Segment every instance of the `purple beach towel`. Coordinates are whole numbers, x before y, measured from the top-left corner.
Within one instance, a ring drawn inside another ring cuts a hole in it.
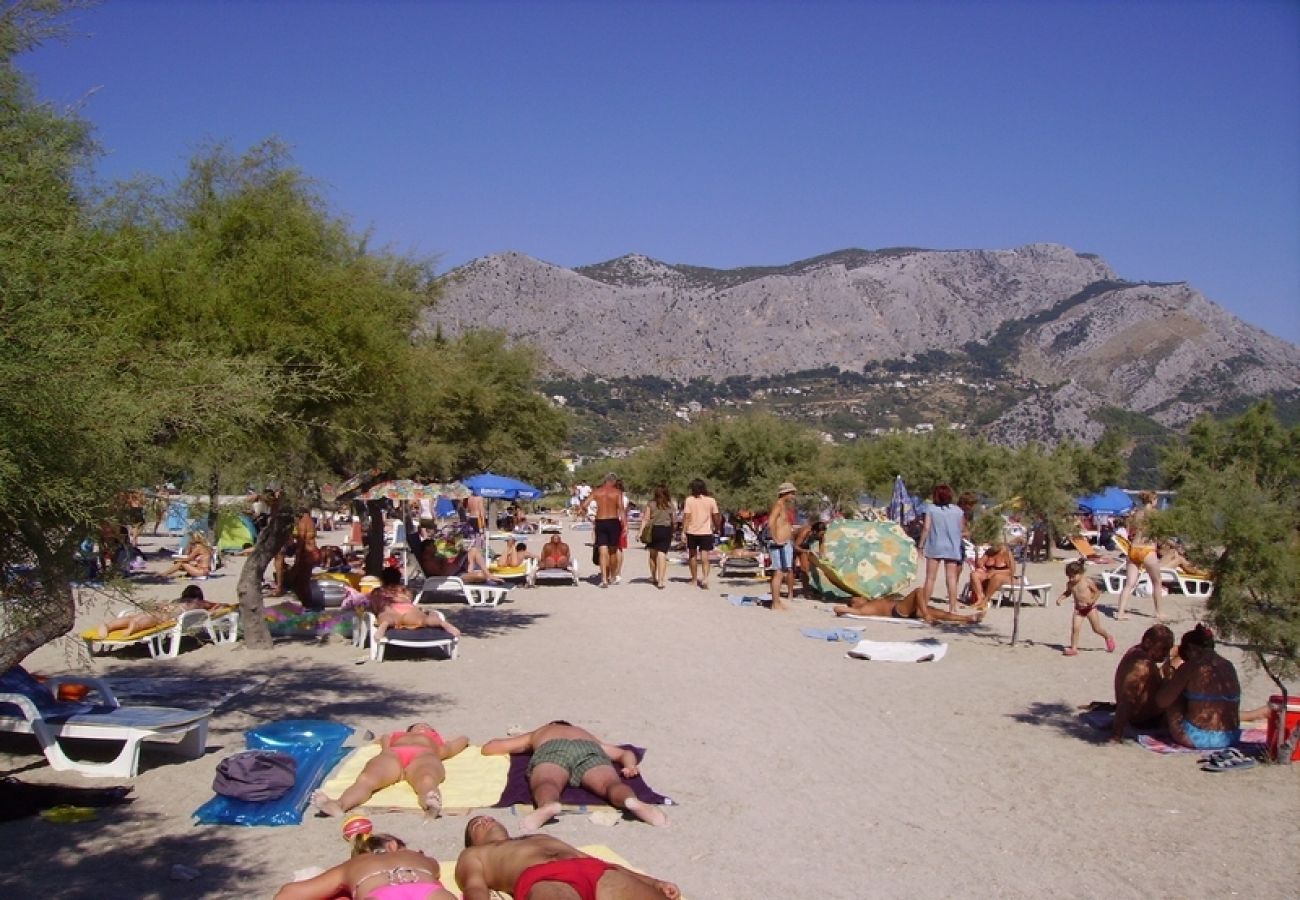
[[[531,753],[511,754],[506,784],[500,799],[493,805],[498,808],[513,806],[517,804],[532,805],[533,801],[527,774]],[[631,779],[623,779],[638,799],[645,803],[657,805],[674,805],[671,799],[652,790],[639,774]],[[583,788],[569,786],[561,793],[560,802],[567,806],[607,806],[606,801]],[[620,745],[634,753],[639,764],[645,756],[645,749],[631,745]]]

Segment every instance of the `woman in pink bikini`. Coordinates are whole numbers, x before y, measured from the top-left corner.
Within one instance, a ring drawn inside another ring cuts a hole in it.
[[[362,804],[378,791],[403,780],[413,789],[422,808],[431,816],[439,816],[442,806],[440,786],[445,779],[444,761],[458,754],[468,746],[468,737],[460,736],[444,740],[440,734],[427,723],[415,723],[405,730],[392,732],[379,738],[381,752],[367,763],[355,781],[337,800],[329,797],[322,791],[316,791],[311,798],[311,804],[326,815],[339,816]]]
[[[454,900],[455,896],[441,884],[439,861],[417,851],[408,849],[402,840],[390,835],[370,833],[368,829],[351,838],[353,849],[351,859],[312,878],[284,885],[275,896],[275,900],[321,900],[343,896],[367,900]]]

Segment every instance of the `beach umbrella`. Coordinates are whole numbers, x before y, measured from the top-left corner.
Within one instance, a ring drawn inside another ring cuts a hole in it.
[[[818,567],[837,588],[850,594],[871,598],[879,598],[898,591],[910,583],[917,573],[918,557],[915,544],[899,524],[891,521],[836,520],[828,526],[825,537],[824,552],[818,560]]]
[[[432,485],[431,488],[435,490],[438,496],[452,500],[460,500],[468,498],[474,493],[461,482],[448,482]]]
[[[427,486],[409,479],[399,479],[379,483],[372,486],[365,491],[357,495],[355,499],[363,501],[370,501],[386,499],[396,502],[407,501],[418,501],[424,499],[436,499],[438,494],[435,486]]]
[[[905,525],[909,521],[915,517],[916,505],[908,493],[901,475],[896,475],[888,513],[889,519],[901,525]],[[907,514],[910,506],[911,514]]]
[[[491,499],[522,500],[535,500],[541,498],[544,492],[538,488],[516,479],[498,475],[489,472],[464,479],[463,485],[475,495]]]
[[[1109,487],[1099,493],[1080,498],[1076,502],[1079,509],[1086,513],[1102,515],[1124,515],[1131,511],[1133,504],[1131,498],[1122,490],[1116,487]]]

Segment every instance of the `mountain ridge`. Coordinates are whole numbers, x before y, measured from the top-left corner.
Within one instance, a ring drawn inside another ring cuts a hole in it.
[[[513,252],[480,257],[444,275],[442,301],[424,314],[424,328],[454,334],[470,328],[495,327],[543,352],[550,375],[630,379],[649,374],[677,381],[769,376],[829,366],[857,373],[874,364],[923,357],[950,360],[955,368],[991,376],[1027,379],[1046,389],[1033,416],[1020,409],[987,429],[1012,442],[1067,437],[1096,437],[1063,409],[1111,406],[1148,416],[1169,427],[1183,427],[1191,418],[1253,397],[1300,394],[1300,348],[1235,318],[1186,282],[1124,281],[1098,256],[1047,242],[1005,250],[843,249],[783,264],[722,269],[663,262],[638,253],[570,269]]]

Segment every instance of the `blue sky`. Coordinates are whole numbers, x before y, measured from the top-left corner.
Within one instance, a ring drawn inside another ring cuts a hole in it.
[[[1217,2],[653,2],[236,2],[109,0],[72,16],[73,39],[39,49],[20,61],[46,100],[80,106],[106,152],[97,170],[106,178],[180,174],[193,151],[215,139],[240,149],[273,135],[292,145],[298,165],[321,183],[333,208],[392,248],[437,257],[444,269],[488,253],[513,249],[563,266],[592,263],[634,251],[669,261],[722,267],[782,263],[846,247],[1004,248],[1045,240],[1100,254],[1125,279],[1185,280],[1251,323],[1300,342],[1300,5],[1292,0]]]

